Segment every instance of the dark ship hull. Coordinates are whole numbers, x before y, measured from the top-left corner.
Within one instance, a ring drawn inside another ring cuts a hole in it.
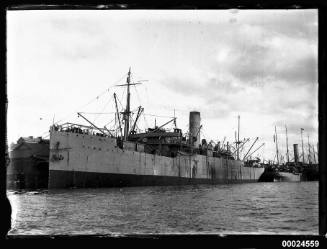
[[[49,164],[48,160],[49,156],[49,141],[43,140],[39,138],[38,141],[24,141],[23,139],[16,144],[9,153],[9,157],[10,161],[7,167],[7,189],[28,189],[47,188],[48,186]]]

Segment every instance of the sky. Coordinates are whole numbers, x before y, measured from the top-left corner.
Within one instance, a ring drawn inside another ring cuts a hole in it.
[[[318,10],[231,10],[69,10],[7,11],[7,80],[8,110],[7,135],[9,144],[24,136],[40,136],[48,138],[50,124],[69,122],[87,124],[76,112],[83,112],[84,116],[99,126],[113,127],[115,107],[113,93],[117,93],[119,110],[125,107],[126,88],[115,85],[125,83],[127,72],[131,66],[132,81],[143,83],[131,87],[131,104],[134,111],[141,105],[145,110],[137,125],[143,129],[163,124],[176,115],[178,128],[188,132],[189,111],[199,111],[201,115],[201,138],[208,140],[234,142],[238,115],[240,115],[240,139],[250,138],[244,151],[245,153],[256,137],[260,137],[253,150],[265,143],[254,155],[266,160],[275,158],[275,145],[273,137],[276,126],[280,154],[286,155],[285,125],[287,126],[289,149],[292,153],[292,144],[299,144],[301,154],[301,132],[302,127],[305,154],[308,149],[308,138],[317,151],[318,134]],[[172,128],[172,123],[165,128]]]

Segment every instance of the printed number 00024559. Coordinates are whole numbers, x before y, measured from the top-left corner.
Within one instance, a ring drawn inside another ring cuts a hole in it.
[[[319,241],[317,240],[287,240],[283,240],[282,242],[282,246],[285,247],[319,247]]]

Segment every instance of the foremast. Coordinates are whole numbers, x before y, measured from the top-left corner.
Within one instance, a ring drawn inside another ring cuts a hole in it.
[[[133,85],[142,84],[140,83],[131,83],[131,69],[130,67],[127,76],[126,84],[120,85],[117,86],[127,86],[127,93],[126,108],[124,112],[122,112],[123,116],[124,124],[124,141],[127,141],[128,139],[129,133],[130,117],[131,113],[130,108],[130,86]]]
[[[123,114],[124,120],[124,140],[126,141],[128,137],[129,131],[130,112],[130,82],[131,68],[129,68],[129,70],[127,78],[127,85],[126,83],[127,89],[127,97],[126,108]]]

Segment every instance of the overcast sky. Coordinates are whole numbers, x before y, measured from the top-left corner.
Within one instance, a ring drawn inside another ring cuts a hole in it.
[[[304,128],[304,141],[306,147],[308,134],[312,144],[316,146],[318,141],[318,84],[317,80],[318,26],[317,10],[180,10],[173,11],[127,10],[86,11],[71,10],[42,11],[7,11],[7,20],[8,138],[9,143],[14,142],[21,136],[46,136],[52,121],[85,123],[82,118],[77,118],[76,112],[115,112],[112,94],[116,91],[120,101],[125,106],[124,89],[113,85],[126,82],[126,74],[131,66],[133,81],[146,80],[132,89],[132,110],[142,104],[145,113],[171,117],[176,113],[178,126],[187,133],[189,111],[200,111],[203,128],[201,137],[214,141],[226,139],[233,142],[237,124],[237,115],[241,116],[240,138],[260,138],[254,148],[265,142],[265,147],[254,154],[272,160],[276,151],[273,138],[275,124],[277,128],[280,151],[285,154],[285,125],[287,125],[289,137],[289,150],[294,142],[301,144],[300,128]],[[101,127],[113,119],[113,114],[100,115],[84,114]],[[148,115],[140,119],[140,128],[153,126],[156,118]],[[156,117],[157,126],[164,123],[170,119]]]

